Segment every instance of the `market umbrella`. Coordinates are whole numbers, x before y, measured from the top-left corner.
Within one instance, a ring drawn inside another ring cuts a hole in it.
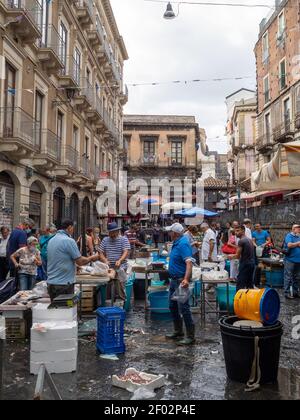
[[[211,217],[215,217],[219,215],[218,213],[209,211],[209,210],[204,209],[196,207],[190,209],[184,210],[180,212],[175,213],[176,216],[187,218],[193,218],[198,216]]]
[[[141,203],[144,205],[159,204],[158,200],[154,199],[151,198],[150,200],[150,198],[145,200]]]
[[[191,203],[175,202],[171,202],[163,205],[162,208],[163,213],[167,213],[173,210],[175,211],[179,211],[185,209],[190,209],[192,208],[192,204]]]

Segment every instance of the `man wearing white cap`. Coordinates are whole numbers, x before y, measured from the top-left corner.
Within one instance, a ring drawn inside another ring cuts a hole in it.
[[[167,338],[172,340],[183,339],[177,344],[182,345],[191,345],[195,343],[195,325],[192,316],[189,301],[183,304],[176,301],[172,300],[173,295],[180,286],[188,289],[191,281],[193,267],[192,248],[187,237],[183,235],[185,230],[181,224],[176,223],[166,229],[170,234],[173,245],[170,256],[169,268],[170,284],[170,309],[174,325],[174,333],[167,335]],[[184,340],[183,322],[184,320],[187,332],[187,336]]]

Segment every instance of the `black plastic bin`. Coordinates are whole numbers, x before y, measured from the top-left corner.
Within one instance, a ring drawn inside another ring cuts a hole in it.
[[[145,280],[143,279],[136,279],[134,283],[134,299],[137,300],[144,301],[145,299]],[[150,281],[149,282],[150,284]]]
[[[235,327],[232,325],[239,320],[237,317],[223,317],[219,322],[221,329],[224,353],[228,378],[235,382],[246,383],[249,381],[255,354],[255,337],[259,337],[261,379],[260,384],[262,385],[277,382],[280,356],[281,340],[283,333],[283,325],[279,322],[272,326],[268,326],[263,328]]]

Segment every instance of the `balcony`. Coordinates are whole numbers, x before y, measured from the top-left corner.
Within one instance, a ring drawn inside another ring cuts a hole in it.
[[[62,58],[62,51],[63,41],[55,27],[52,24],[47,26],[43,26],[43,37],[39,40],[38,45],[38,57],[41,62],[44,66],[48,74],[57,74],[57,72],[64,69],[64,62]]]
[[[105,63],[109,63],[110,61],[111,56],[111,52],[108,44],[106,40],[104,43],[96,52],[97,57],[99,61],[100,65],[104,65]]]
[[[61,55],[62,62],[67,64],[66,65],[62,70],[59,75],[59,79],[60,87],[72,89],[73,88],[77,88],[80,86],[81,76],[81,68],[79,63],[77,63],[73,56],[69,56],[65,58],[64,59]]]
[[[88,157],[84,156],[82,156],[81,161],[81,174],[86,178],[90,179],[91,177],[91,163]]]
[[[41,130],[40,125],[36,122],[36,143],[39,144],[39,148],[38,152],[34,156],[31,164],[41,172],[46,172],[50,170],[54,170],[61,162],[61,140],[56,134],[49,130]]]
[[[93,87],[90,82],[88,78],[82,78],[81,81],[80,85],[81,87],[79,95],[74,99],[74,104],[81,110],[88,110],[95,105],[95,93]]]
[[[258,138],[256,144],[256,146],[257,150],[263,153],[265,151],[272,150],[274,143],[274,138],[272,134],[270,133],[266,133]]]
[[[293,121],[291,119],[287,118],[285,121],[274,129],[274,140],[277,142],[283,143],[287,142],[292,141],[294,140],[295,128]]]
[[[2,0],[0,3],[1,10],[5,15],[5,22],[11,21],[10,25],[13,30],[15,35],[19,37],[25,44],[31,44],[35,43],[37,39],[41,38],[42,24],[42,8],[40,2],[37,0]]]
[[[187,166],[187,162],[186,159],[182,158],[172,159],[174,158],[169,158],[168,161],[168,165],[169,167],[178,168],[185,168]]]
[[[30,115],[20,108],[0,108],[0,115],[1,119],[0,124],[0,152],[7,153],[11,158],[19,160],[22,158],[31,157],[40,150],[40,144],[36,135],[36,122]]]
[[[65,165],[74,172],[79,172],[79,154],[77,150],[71,146],[66,146],[65,151]]]
[[[99,165],[95,165],[94,168],[94,179],[97,183],[98,181],[101,177],[101,167]]]
[[[105,42],[105,36],[104,31],[102,25],[98,16],[96,16],[95,26],[96,27],[87,31],[88,39],[91,45],[95,48],[103,46]]]
[[[126,105],[127,101],[128,103],[129,93],[128,88],[126,84],[122,91],[120,97],[120,101],[122,105]]]
[[[93,4],[93,0],[77,0],[76,2],[75,0],[75,5],[76,9],[77,17],[83,29],[87,29],[93,22],[94,9]]]
[[[149,167],[154,167],[158,166],[158,158],[157,158],[154,156],[144,156],[141,160],[140,158],[139,164],[140,166]]]

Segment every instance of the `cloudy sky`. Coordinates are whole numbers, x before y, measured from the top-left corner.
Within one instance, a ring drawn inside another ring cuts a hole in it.
[[[252,79],[233,81],[184,84],[180,85],[165,83],[159,86],[130,87],[129,101],[125,109],[125,113],[195,115],[200,126],[206,128],[210,150],[227,151],[227,146],[224,136],[226,121],[225,97],[242,87],[255,89],[255,60],[253,51],[257,38],[260,20],[270,13],[268,8],[242,8],[218,6],[181,5],[178,18],[169,22],[162,18],[166,5],[162,3],[154,3],[143,0],[111,0],[120,31],[124,38],[130,58],[125,67],[125,83],[168,82],[175,80],[207,79],[252,76]],[[273,5],[276,0],[244,0],[239,3]],[[233,3],[238,3],[238,0],[228,0]],[[177,5],[173,6],[177,13]]]

